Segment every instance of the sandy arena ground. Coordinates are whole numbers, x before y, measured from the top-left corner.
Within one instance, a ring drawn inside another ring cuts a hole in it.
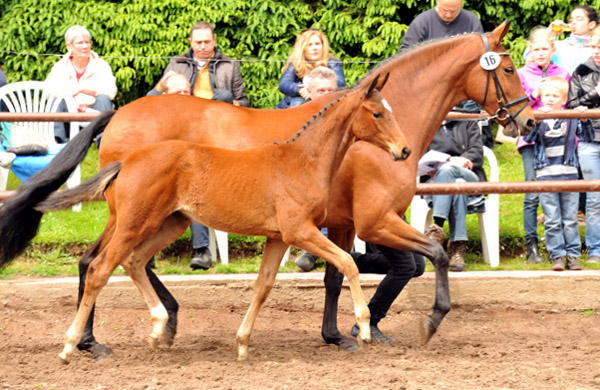
[[[115,351],[112,358],[97,363],[85,353],[76,352],[70,365],[62,366],[56,357],[62,348],[64,334],[76,314],[76,279],[24,279],[0,281],[0,389],[372,389],[600,389],[600,316],[599,312],[600,271],[563,272],[498,272],[451,274],[452,310],[428,345],[421,346],[417,329],[419,319],[433,304],[434,283],[432,274],[411,281],[379,328],[396,340],[394,345],[371,345],[357,352],[341,352],[323,342],[320,335],[323,301],[322,274],[282,274],[258,318],[251,340],[250,359],[242,364],[236,360],[235,336],[251,297],[254,275],[179,276],[161,277],[180,303],[178,334],[172,347],[151,352],[146,341],[150,328],[150,316],[139,293],[127,278],[114,276],[99,298],[96,322],[96,337]],[[347,335],[354,321],[348,287],[342,293],[339,319],[340,329]],[[380,278],[375,275],[362,275],[365,294],[369,299]]]

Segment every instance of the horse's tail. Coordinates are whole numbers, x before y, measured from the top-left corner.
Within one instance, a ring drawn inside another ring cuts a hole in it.
[[[29,242],[36,234],[43,214],[33,208],[35,206],[59,188],[85,157],[94,137],[101,133],[115,114],[114,110],[103,113],[96,118],[68,143],[46,168],[31,177],[30,181],[20,187],[14,195],[5,200],[0,208],[0,268],[4,267],[8,262],[20,254],[26,247]]]
[[[97,174],[91,178],[85,181],[76,187],[71,189],[55,191],[44,200],[36,205],[34,209],[42,213],[54,210],[58,210],[67,209],[79,203],[84,202],[104,200],[103,194],[106,189],[116,178],[122,166],[122,162],[113,162],[106,166]]]

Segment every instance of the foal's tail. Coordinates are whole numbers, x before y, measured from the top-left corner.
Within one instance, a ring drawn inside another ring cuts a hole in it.
[[[8,262],[20,254],[26,247],[29,242],[36,234],[43,214],[34,207],[59,188],[85,157],[94,137],[102,133],[116,111],[107,111],[97,117],[66,145],[47,167],[33,176],[28,183],[21,186],[14,195],[5,200],[0,208],[0,268],[4,267]]]
[[[54,210],[60,210],[67,209],[79,203],[104,199],[103,194],[107,188],[116,178],[122,166],[122,162],[113,162],[106,166],[98,173],[91,178],[82,183],[75,188],[53,192],[46,199],[34,206],[34,209],[42,213]]]

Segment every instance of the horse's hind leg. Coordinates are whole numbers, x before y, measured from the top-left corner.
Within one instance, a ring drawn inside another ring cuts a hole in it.
[[[388,212],[384,218],[374,222],[365,218],[355,217],[356,228],[360,237],[369,242],[400,250],[416,252],[430,259],[435,268],[436,278],[436,296],[432,314],[427,315],[422,322],[420,331],[423,344],[427,342],[436,332],[443,319],[451,309],[448,276],[448,258],[442,246],[427,237],[412,227],[395,212]]]
[[[272,239],[268,239],[265,248],[264,253],[259,272],[254,288],[254,294],[251,303],[239,329],[236,338],[238,349],[238,360],[246,360],[248,357],[248,347],[249,341],[254,324],[259,311],[266,299],[273,286],[280,262],[289,245],[280,240]]]
[[[165,343],[168,347],[172,345],[175,334],[176,328],[170,327],[168,321],[170,317],[168,312],[162,303],[152,285],[148,277],[146,265],[150,258],[159,251],[165,248],[176,239],[184,233],[190,222],[189,219],[178,213],[169,216],[163,223],[158,232],[147,238],[134,249],[134,253],[127,260],[123,262],[123,266],[144,297],[146,304],[150,310],[153,327],[149,339],[150,348],[154,351],[157,349],[159,343]],[[164,290],[168,292],[163,286]]]

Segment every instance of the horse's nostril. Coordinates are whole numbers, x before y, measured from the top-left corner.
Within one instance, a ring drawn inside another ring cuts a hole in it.
[[[403,159],[407,159],[410,155],[411,153],[411,149],[408,147],[404,147],[402,151],[402,157]]]
[[[533,129],[535,126],[535,120],[531,119],[530,118],[527,122],[527,125],[529,129]]]

